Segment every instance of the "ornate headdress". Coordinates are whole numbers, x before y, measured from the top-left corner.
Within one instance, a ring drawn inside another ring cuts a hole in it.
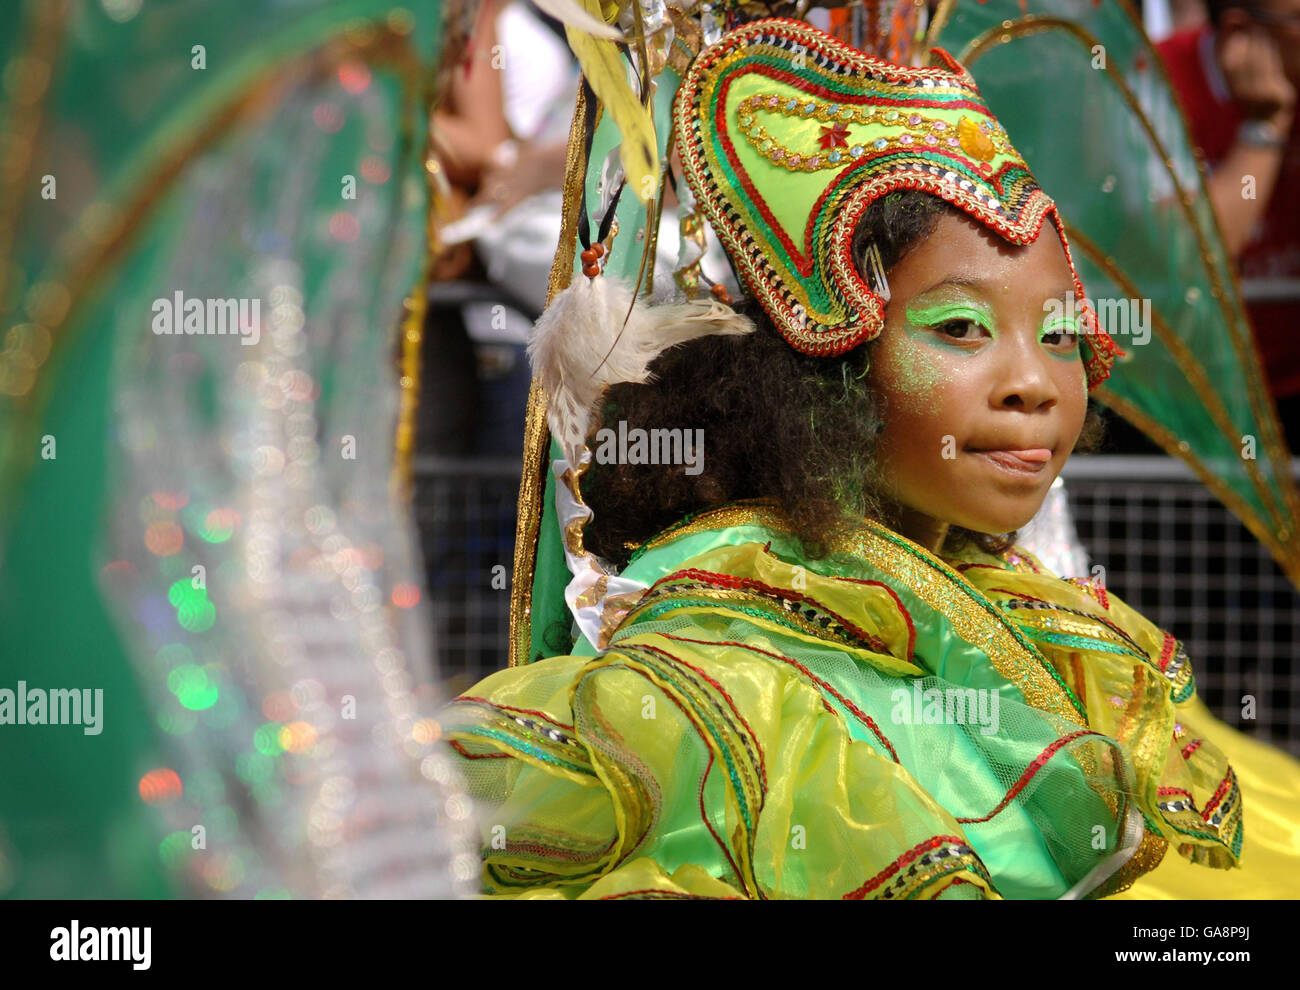
[[[983,101],[971,75],[941,48],[930,49],[947,68],[907,68],[864,54],[805,23],[775,18],[755,21],[731,32],[695,58],[674,102],[674,126],[685,177],[742,278],[789,344],[811,355],[836,355],[881,334],[886,290],[882,271],[865,281],[852,251],[856,225],[870,203],[896,189],[922,190],[946,200],[1015,245],[1033,243],[1050,215],[1062,240],[1083,317],[1085,362],[1090,389],[1106,378],[1117,350],[1088,305],[1056,209]]]
[[[740,277],[786,341],[802,353],[833,357],[881,334],[888,287],[873,245],[862,260],[852,254],[857,223],[871,202],[897,189],[921,190],[946,200],[1013,244],[1032,244],[1050,217],[1065,250],[1082,325],[1084,361],[1089,389],[1105,379],[1119,350],[1101,327],[1080,283],[1060,216],[982,99],[970,73],[940,47],[930,50],[944,67],[907,68],[864,53],[803,22],[767,17],[731,31],[693,58],[673,102],[673,127],[685,178]],[[649,365],[665,348],[703,334],[748,332],[750,323],[718,305],[651,307],[636,302],[624,287],[599,278],[616,195],[594,244],[586,234],[586,209],[582,210],[584,274],[554,300],[535,331],[530,353],[550,400],[549,422],[571,465],[577,465],[594,406],[606,386],[623,381],[647,382]]]

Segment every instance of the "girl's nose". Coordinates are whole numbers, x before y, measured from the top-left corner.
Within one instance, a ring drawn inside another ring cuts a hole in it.
[[[1046,362],[1052,358],[1042,352],[1037,343],[1037,328],[1027,334],[1021,333],[1005,334],[999,343],[1004,346],[1001,359],[996,365],[997,370],[990,401],[995,407],[1030,412],[1054,405],[1059,399],[1059,390]]]

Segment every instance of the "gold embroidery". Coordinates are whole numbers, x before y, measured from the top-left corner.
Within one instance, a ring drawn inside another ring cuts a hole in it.
[[[640,602],[644,595],[643,591],[638,590],[609,596],[604,602],[601,615],[601,623],[598,635],[599,642],[594,645],[603,650],[609,646],[614,633],[622,624],[629,612]]]
[[[604,596],[608,582],[608,575],[601,575],[593,585],[576,598],[576,607],[580,609],[597,605]]]
[[[787,97],[765,92],[745,98],[736,108],[738,128],[752,147],[775,164],[788,170],[805,172],[844,168],[850,160],[862,159],[869,147],[879,150],[891,147],[923,151],[939,147],[952,137],[952,123],[916,111],[885,106],[859,106],[820,102],[805,96]],[[1000,153],[1014,156],[999,122],[990,118],[982,126],[963,115],[956,126],[957,142],[967,154],[981,161],[989,161]],[[770,135],[761,122],[766,113],[826,123],[818,140],[819,147],[791,148]],[[872,125],[867,132],[853,132],[849,128],[856,125]],[[901,133],[886,136],[883,128],[897,128]]]
[[[1143,839],[1134,855],[1111,879],[1106,882],[1095,896],[1108,897],[1122,892],[1130,887],[1139,878],[1155,869],[1162,861],[1168,849],[1168,842],[1160,836],[1149,831],[1144,831]]]
[[[828,541],[832,550],[862,558],[899,582],[948,619],[959,637],[984,651],[997,671],[1022,691],[1028,704],[1079,725],[1087,725],[1084,714],[1077,710],[1043,658],[1018,638],[1009,620],[972,585],[937,558],[913,543],[916,553],[910,553],[879,534],[890,531],[866,519],[859,526]],[[788,534],[788,523],[773,499],[756,499],[704,512],[688,522],[655,536],[644,545],[649,549],[697,532],[743,525],[761,526]]]
[[[644,598],[627,617],[631,621],[647,609],[663,601],[678,598],[701,598],[735,605],[750,603],[764,611],[774,625],[790,627],[819,642],[832,641],[844,647],[879,652],[872,645],[860,641],[839,623],[828,627],[808,617],[795,608],[785,607],[780,603],[791,599],[778,599],[753,591],[711,586],[705,587],[666,584]],[[882,641],[879,645],[887,646],[891,656],[896,656],[895,650],[905,652],[905,643],[886,644]],[[806,603],[824,615],[828,614],[816,601]],[[681,608],[692,608],[693,604],[688,601],[680,604]]]

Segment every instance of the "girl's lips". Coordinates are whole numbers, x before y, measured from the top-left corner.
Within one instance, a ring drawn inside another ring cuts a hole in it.
[[[1034,474],[1042,470],[1051,459],[1051,451],[1046,448],[1031,448],[1023,450],[978,450],[974,452],[984,457],[1003,469],[1024,474]]]

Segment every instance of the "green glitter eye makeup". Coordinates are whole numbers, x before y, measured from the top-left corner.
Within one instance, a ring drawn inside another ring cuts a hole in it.
[[[1039,333],[1038,339],[1041,344],[1046,337],[1052,334],[1061,334],[1067,336],[1067,340],[1061,342],[1069,345],[1068,351],[1058,353],[1064,357],[1072,357],[1078,348],[1083,330],[1083,318],[1081,313],[1068,318],[1063,316],[1054,316],[1048,319],[1043,326]]]
[[[929,343],[937,342],[943,346],[970,350],[962,345],[979,338],[965,337],[953,337],[942,332],[942,328],[947,324],[963,322],[969,322],[987,331],[991,336],[995,336],[993,329],[994,322],[992,314],[988,307],[972,300],[960,300],[907,306],[905,313],[909,329],[924,336]]]

